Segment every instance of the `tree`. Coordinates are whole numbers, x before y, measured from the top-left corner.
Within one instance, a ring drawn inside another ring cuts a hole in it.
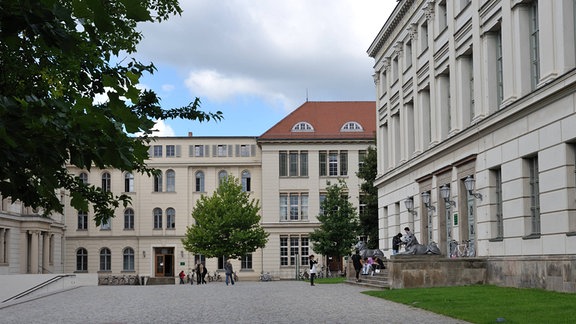
[[[203,195],[197,203],[192,212],[195,224],[188,227],[185,237],[182,241],[186,251],[202,254],[209,258],[214,257],[239,258],[255,251],[259,248],[263,248],[267,242],[268,235],[260,225],[259,200],[251,199],[248,193],[242,190],[242,187],[237,178],[230,176],[222,182],[211,197]]]
[[[183,107],[163,110],[159,104],[160,100],[153,91],[142,91],[137,88],[140,77],[155,70],[154,64],[144,65],[131,57],[143,35],[135,29],[140,22],[160,22],[182,12],[177,0],[27,0],[1,0],[0,5],[0,192],[3,198],[22,201],[26,206],[44,209],[44,215],[63,211],[59,191],[64,189],[70,192],[72,208],[86,211],[93,205],[96,225],[114,216],[114,209],[122,203],[126,206],[130,201],[126,195],[116,196],[93,185],[85,184],[67,171],[67,164],[89,171],[92,167],[111,168],[150,175],[156,171],[147,166],[146,162],[155,120],[177,118],[205,121],[222,119],[222,112],[209,113],[201,112],[199,99]],[[98,102],[96,98],[106,98],[104,103]]]
[[[320,223],[320,227],[314,230],[310,235],[313,250],[326,256],[333,256],[339,258],[349,254],[352,248],[357,241],[358,221],[356,210],[354,206],[349,202],[345,194],[347,189],[345,182],[340,180],[338,184],[330,185],[329,181],[325,200],[321,203],[322,213],[316,216]]]
[[[374,185],[377,173],[377,152],[375,148],[369,147],[365,158],[357,174],[358,177],[364,180],[360,188],[362,194],[361,197],[361,201],[365,206],[359,216],[360,222],[360,235],[367,237],[367,248],[373,249],[379,247],[378,222],[378,189]]]

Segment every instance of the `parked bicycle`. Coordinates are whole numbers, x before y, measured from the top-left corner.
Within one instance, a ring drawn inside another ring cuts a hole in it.
[[[471,245],[471,240],[463,240],[461,244],[457,240],[452,240],[450,243],[450,257],[452,258],[465,257],[470,257],[475,255],[475,253],[472,243]]]
[[[309,280],[309,275],[307,271],[305,270],[299,273],[299,280]]]
[[[260,280],[261,281],[272,281],[272,275],[268,272],[264,273],[261,273]]]
[[[208,274],[208,280],[209,282],[218,281],[222,281],[222,277],[217,270],[213,274],[213,275]]]

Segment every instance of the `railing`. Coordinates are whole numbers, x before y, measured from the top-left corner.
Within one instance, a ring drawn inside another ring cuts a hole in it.
[[[19,299],[27,295],[47,286],[53,283],[62,279],[62,278],[74,276],[76,275],[73,275],[68,274],[66,275],[58,275],[35,286],[27,290],[7,299],[1,302],[4,303],[10,301]]]

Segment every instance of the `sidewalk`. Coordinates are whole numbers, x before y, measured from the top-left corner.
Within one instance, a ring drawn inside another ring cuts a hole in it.
[[[101,286],[83,287],[10,306],[0,309],[0,323],[6,323],[207,323],[403,323],[466,323],[464,322],[414,308],[361,294],[365,288],[344,284],[319,284],[313,287],[306,282],[296,281],[275,281],[273,282],[238,282],[232,287],[219,282],[199,286],[193,285],[145,286]]]

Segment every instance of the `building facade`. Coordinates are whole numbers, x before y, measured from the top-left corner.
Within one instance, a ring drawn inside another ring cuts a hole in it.
[[[340,179],[346,183],[348,199],[359,211],[362,207],[361,203],[360,182],[356,174],[369,146],[375,146],[375,101],[367,102],[306,102],[258,138],[258,143],[262,151],[262,226],[270,234],[268,243],[262,252],[263,270],[284,279],[294,278],[308,266],[308,254],[316,254],[309,239],[309,234],[320,225],[316,217],[321,213],[320,205],[326,194],[326,188],[331,184],[336,184]],[[320,266],[329,266],[334,273],[344,270],[341,260],[334,256],[324,256],[319,258]]]
[[[412,228],[422,243],[437,242],[446,258],[452,254],[451,241],[467,242],[471,256],[488,258],[488,281],[497,284],[543,288],[564,291],[576,291],[574,262],[576,253],[576,136],[575,91],[576,87],[575,0],[544,1],[498,0],[401,0],[369,48],[367,53],[375,60],[374,77],[377,91],[377,128],[380,247],[390,253],[392,237],[406,227]]]

